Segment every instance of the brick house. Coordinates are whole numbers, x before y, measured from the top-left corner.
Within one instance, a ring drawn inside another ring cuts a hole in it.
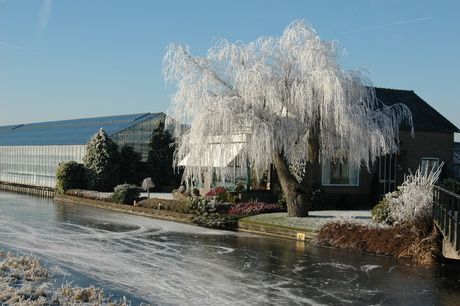
[[[354,207],[358,206],[367,207],[375,205],[381,196],[388,192],[395,190],[404,180],[404,176],[410,172],[414,172],[420,167],[424,170],[428,170],[444,162],[444,170],[452,167],[454,163],[454,133],[460,133],[459,129],[422,99],[414,91],[376,88],[376,94],[379,100],[389,106],[398,103],[403,103],[411,110],[413,118],[414,137],[411,136],[411,130],[409,126],[403,124],[400,128],[400,152],[391,156],[383,156],[371,167],[371,171],[363,170],[359,171],[356,179],[348,184],[328,184],[325,180],[324,164],[322,170],[322,181],[328,205],[337,206]],[[441,175],[446,176],[447,170]]]
[[[400,152],[389,156],[382,156],[369,170],[356,168],[343,164],[330,165],[323,163],[319,170],[317,180],[324,191],[324,208],[343,208],[372,207],[388,192],[393,191],[403,182],[405,174],[416,171],[420,166],[424,169],[430,169],[444,162],[445,168],[454,165],[454,133],[460,133],[459,129],[412,91],[381,88],[376,88],[376,97],[388,106],[398,103],[403,103],[411,110],[413,117],[414,137],[411,136],[411,127],[403,124],[400,128]],[[252,177],[250,169],[238,169],[237,160],[238,150],[234,149],[232,157],[226,158],[225,164],[217,167],[235,167],[235,176],[232,182],[213,181],[212,175],[204,175],[204,185],[198,186],[202,195],[214,187],[219,186],[234,187],[236,182],[240,182],[248,188],[243,200],[256,199],[268,202],[273,200],[273,190],[277,183],[276,172],[272,166],[267,170],[263,178],[259,180]],[[209,155],[208,159],[213,161],[222,160],[220,150],[214,150],[214,152],[205,155]]]

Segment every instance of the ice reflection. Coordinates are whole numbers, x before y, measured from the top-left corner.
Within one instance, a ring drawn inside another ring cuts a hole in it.
[[[32,197],[0,192],[0,249],[24,253],[33,253],[47,260],[49,266],[59,266],[60,281],[72,281],[81,286],[93,284],[118,297],[126,296],[136,305],[142,302],[154,305],[352,305],[402,305],[406,304],[429,305],[449,305],[458,298],[460,269],[456,266],[427,267],[417,266],[409,262],[330,249],[313,247],[294,241],[205,229],[181,224],[41,199]]]

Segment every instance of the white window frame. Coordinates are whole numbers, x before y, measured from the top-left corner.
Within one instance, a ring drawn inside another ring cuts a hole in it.
[[[323,163],[322,166],[322,185],[325,186],[331,186],[350,187],[354,187],[359,186],[360,170],[358,166],[352,167],[354,166],[349,166],[348,176],[349,178],[353,177],[352,172],[356,171],[356,182],[354,183],[343,184],[337,183],[329,183],[325,181],[328,180],[328,176],[327,174],[331,172],[331,168],[330,167],[331,163]],[[330,180],[330,174],[329,176],[329,180]]]
[[[431,173],[433,170],[438,168],[440,163],[439,162],[439,158],[429,157],[422,157],[421,162],[421,170],[422,176],[426,174],[427,166],[427,164],[430,168]]]

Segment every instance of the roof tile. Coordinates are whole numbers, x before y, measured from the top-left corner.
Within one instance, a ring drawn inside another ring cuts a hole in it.
[[[386,105],[390,106],[397,103],[403,103],[411,110],[413,118],[413,125],[415,130],[427,130],[459,133],[460,130],[453,124],[411,90],[401,90],[382,88],[375,88],[377,98]],[[407,124],[403,124],[401,128],[411,128]]]

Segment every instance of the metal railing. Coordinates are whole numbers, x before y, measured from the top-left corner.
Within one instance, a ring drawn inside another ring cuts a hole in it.
[[[433,191],[434,196],[433,215],[435,223],[442,233],[445,239],[450,242],[450,243],[456,252],[460,252],[460,232],[459,221],[460,199],[460,195],[454,193],[435,185]]]

